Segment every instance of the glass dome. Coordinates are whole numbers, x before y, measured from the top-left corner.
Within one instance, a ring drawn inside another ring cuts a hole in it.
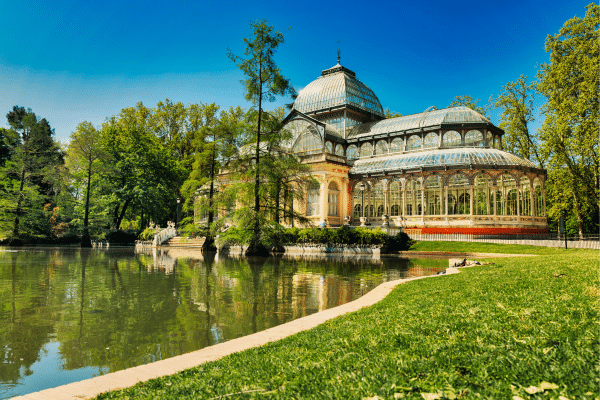
[[[470,123],[481,123],[492,124],[486,117],[471,109],[465,106],[459,106],[444,109],[428,111],[421,113],[415,114],[373,122],[361,124],[355,127],[350,133],[348,138],[355,138],[385,133],[401,132],[414,129],[423,128],[445,124]]]
[[[436,167],[440,168],[464,165],[481,166],[516,166],[532,168],[537,168],[535,164],[527,159],[523,159],[510,153],[495,149],[479,148],[455,148],[451,149],[442,149],[372,158],[357,159],[349,173],[354,174],[362,174],[430,167]]]
[[[383,109],[377,97],[372,90],[355,77],[355,73],[344,67],[339,64],[322,72],[322,76],[309,84],[299,92],[294,104],[294,109],[304,113],[309,114],[321,110],[341,106],[350,105],[380,117],[384,117]]]

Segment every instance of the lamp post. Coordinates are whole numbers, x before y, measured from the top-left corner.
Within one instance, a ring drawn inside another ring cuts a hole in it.
[[[362,215],[360,218],[361,226],[366,226],[366,221],[364,209],[364,192],[366,188],[366,186],[362,181],[359,185],[359,188],[361,192],[362,197],[361,206]]]
[[[179,226],[179,209],[180,199],[178,196],[177,201],[177,211],[176,209],[177,213],[175,214],[177,214],[176,219],[176,230]]]

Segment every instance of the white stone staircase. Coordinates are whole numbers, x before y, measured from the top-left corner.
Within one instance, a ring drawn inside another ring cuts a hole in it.
[[[205,237],[197,238],[189,238],[180,236],[176,236],[171,238],[167,241],[162,244],[162,246],[174,247],[183,248],[193,248],[202,249],[206,238]]]

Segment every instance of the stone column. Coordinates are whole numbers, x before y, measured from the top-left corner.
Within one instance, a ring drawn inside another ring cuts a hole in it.
[[[326,177],[321,177],[320,192],[320,217],[319,224],[323,220],[327,221],[328,211],[328,183]]]
[[[383,185],[383,195],[384,215],[389,215],[388,212],[388,206],[389,186],[389,181],[386,179],[382,181]]]
[[[530,183],[530,216],[533,217],[537,215],[535,202],[534,201],[534,189]]]
[[[497,188],[496,186],[492,186],[493,211],[493,215],[496,216],[497,216]]]
[[[473,206],[474,202],[473,200],[474,190],[473,186],[470,186],[470,214],[472,217],[474,213],[473,210]]]
[[[444,212],[445,220],[448,221],[448,191],[449,189],[447,185],[443,187],[444,199]]]
[[[520,217],[521,213],[520,201],[521,195],[521,187],[519,183],[516,188],[516,200],[517,216]]]
[[[404,217],[405,217],[406,213],[406,180],[405,182],[401,182],[402,200],[402,212],[401,216]]]

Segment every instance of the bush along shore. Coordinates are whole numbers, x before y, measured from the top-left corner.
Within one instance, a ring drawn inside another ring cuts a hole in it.
[[[382,253],[387,253],[408,250],[414,242],[403,231],[391,237],[387,232],[379,228],[373,229],[343,226],[339,228],[289,228],[279,227],[275,230],[266,231],[261,239],[262,243],[273,253],[279,253],[284,252],[286,246],[297,246],[319,248],[332,247],[347,248],[373,248],[380,249]],[[218,248],[223,248],[248,245],[249,237],[244,236],[248,231],[232,227],[219,235],[216,242]]]
[[[400,285],[382,301],[372,306],[327,322],[315,328],[261,347],[230,355],[171,376],[151,380],[128,389],[102,394],[97,399],[157,399],[236,398],[251,399],[312,398],[391,399],[405,398],[426,399],[484,398],[535,399],[596,399],[600,388],[598,368],[599,338],[597,251],[530,248],[530,252],[539,256],[491,259],[489,264],[462,269],[461,273],[413,281]],[[512,253],[517,253],[519,246],[485,245],[453,243],[453,251]],[[417,243],[420,250],[437,250],[437,242]]]

